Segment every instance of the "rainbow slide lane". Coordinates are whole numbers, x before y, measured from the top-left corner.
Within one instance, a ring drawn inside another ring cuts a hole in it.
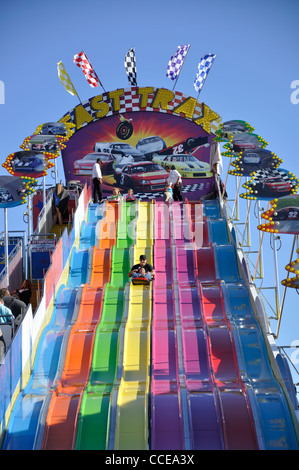
[[[217,200],[167,205],[161,202],[146,202],[96,205],[90,204],[87,221],[82,224],[79,246],[74,246],[69,264],[68,279],[58,290],[51,319],[41,335],[29,382],[15,400],[2,449],[52,449],[164,450],[217,449],[298,449],[298,426],[289,399],[254,309],[249,284],[243,274],[228,227]],[[135,285],[128,282],[127,273],[132,265],[138,262],[140,254],[146,254],[148,261],[155,266],[156,278],[149,286]]]
[[[118,219],[116,245],[112,247],[111,275],[110,282],[106,284],[101,320],[97,328],[92,359],[89,379],[83,394],[78,421],[78,425],[75,448],[77,450],[104,450],[109,448],[110,426],[112,436],[114,418],[112,412],[112,405],[117,398],[118,388],[118,364],[121,359],[120,349],[123,339],[123,330],[122,325],[125,320],[126,296],[128,289],[127,283],[128,279],[127,274],[131,268],[130,248],[134,241],[134,224],[136,217],[136,204],[122,202],[121,207],[120,218]]]
[[[149,448],[148,415],[150,379],[149,369],[150,365],[151,308],[152,302],[152,286],[136,285],[130,284],[129,288],[127,320],[125,326],[121,370],[121,377],[117,395],[114,440],[113,448],[117,450],[122,449],[146,450]],[[139,202],[138,207],[138,216],[136,224],[136,238],[132,253],[133,258],[132,264],[138,263],[141,254],[146,254],[149,263],[153,264],[153,203]]]
[[[175,220],[183,218],[179,211],[173,211],[174,228],[178,227],[174,234],[176,249],[176,261],[178,284],[178,295],[181,329],[186,395],[189,422],[187,427],[189,448],[196,449],[225,449],[229,450],[258,448],[253,418],[244,385],[241,379],[237,365],[235,348],[219,287],[215,275],[212,243],[210,243],[207,219],[202,217],[199,210],[198,221],[195,217],[197,205],[195,207],[185,206],[189,211],[191,225],[187,226],[187,238],[192,240],[192,234],[199,228],[202,234],[199,246],[184,239],[184,231]],[[218,243],[222,241],[218,236]]]
[[[63,369],[56,379],[56,388],[50,392],[51,396],[44,427],[41,450],[72,450],[75,444],[78,415],[84,390],[89,376],[96,329],[101,317],[104,293],[106,284],[110,279],[111,269],[111,249],[115,243],[118,213],[114,210],[114,206],[106,202],[106,216],[100,220],[99,235],[99,247],[94,247],[92,256],[90,278],[89,283],[85,283],[83,287],[78,316],[71,329],[65,354]]]
[[[90,248],[79,243],[73,247],[69,264],[66,269],[67,273],[65,283],[61,285],[57,293],[52,313],[49,313],[50,321],[45,327],[41,335],[32,367],[32,371],[28,382],[19,394],[13,407],[3,443],[1,449],[18,450],[30,450],[34,449],[38,440],[38,431],[43,414],[48,404],[48,393],[54,385],[57,372],[61,364],[61,358],[73,324],[78,314],[82,290],[81,285],[87,282],[89,258],[91,254]],[[88,223],[94,226],[103,216],[103,208],[98,212],[90,205],[88,217]],[[81,239],[84,240],[86,227],[84,224],[81,231]]]
[[[240,275],[234,246],[230,244],[226,221],[221,215],[217,201],[205,201],[201,203],[181,205],[174,203],[168,213],[162,203],[155,206],[155,231],[154,260],[156,271],[156,280],[153,287],[151,404],[151,449],[223,449],[227,450],[248,449],[298,449],[298,428],[284,391],[274,374],[261,329],[254,315],[247,285]],[[196,239],[196,228],[200,236],[200,240]]]
[[[155,237],[154,252],[155,280],[153,284],[153,307],[152,330],[152,357],[151,380],[151,449],[174,449],[181,450],[185,448],[184,441],[184,427],[179,370],[177,322],[175,307],[174,284],[174,270],[172,253],[171,232],[169,206],[163,203],[155,203],[155,218],[154,233]]]

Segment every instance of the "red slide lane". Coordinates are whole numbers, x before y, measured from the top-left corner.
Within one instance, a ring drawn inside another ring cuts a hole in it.
[[[225,447],[228,450],[254,450],[258,449],[257,438],[250,403],[245,387],[239,372],[234,342],[230,326],[225,314],[225,309],[220,286],[217,282],[214,286],[201,284],[201,293],[204,319],[206,323],[206,329],[208,336],[208,343],[209,353],[213,377],[219,400],[222,419],[222,425]]]
[[[187,386],[190,393],[191,416],[193,444],[195,448],[204,448],[205,433],[213,437],[215,448],[222,443],[227,450],[248,449],[258,449],[256,433],[250,403],[245,386],[240,376],[232,331],[225,313],[225,307],[220,282],[216,281],[215,270],[215,263],[212,246],[208,244],[197,249],[189,250],[184,254],[183,246],[177,247],[177,257],[178,277],[181,270],[188,274],[191,282],[180,288],[181,317],[184,352],[184,358]],[[208,397],[214,397],[214,407],[211,407],[210,422],[206,411],[209,406]],[[222,436],[218,435],[215,422],[219,416],[221,422]],[[193,269],[196,273],[197,281],[193,287]],[[191,217],[197,211],[189,210]],[[196,256],[191,258],[190,252]]]

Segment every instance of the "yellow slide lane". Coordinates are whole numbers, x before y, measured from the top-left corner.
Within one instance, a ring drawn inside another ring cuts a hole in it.
[[[152,301],[152,286],[134,285],[130,284],[128,315],[125,329],[123,357],[123,372],[118,393],[115,440],[115,449],[122,450],[148,450],[148,406],[150,355],[150,337]],[[139,202],[138,216],[136,230],[136,244],[134,248],[134,264],[138,263],[140,254],[146,254],[149,263],[153,264],[153,204],[149,202]]]

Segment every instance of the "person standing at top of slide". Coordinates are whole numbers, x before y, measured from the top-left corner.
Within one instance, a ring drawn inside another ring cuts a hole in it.
[[[172,185],[173,189],[173,200],[176,201],[182,201],[182,179],[180,173],[175,169],[171,169],[171,167],[170,166],[166,166],[166,170],[169,174],[167,181],[168,184]]]
[[[93,166],[92,171],[93,191],[93,202],[95,203],[100,202],[101,204],[102,200],[102,175],[101,166],[100,166],[102,162],[100,158],[98,158],[96,162]]]

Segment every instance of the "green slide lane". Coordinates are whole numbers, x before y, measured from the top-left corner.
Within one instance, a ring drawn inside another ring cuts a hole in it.
[[[79,414],[75,450],[104,450],[108,448],[109,443],[110,415],[111,403],[117,370],[119,349],[120,333],[126,302],[126,294],[127,274],[130,269],[130,247],[134,242],[134,220],[136,216],[136,204],[122,202],[120,216],[117,227],[117,237],[116,244],[112,249],[111,277],[110,282],[106,285],[105,290],[101,320],[96,331],[90,375],[88,383],[83,395]]]

